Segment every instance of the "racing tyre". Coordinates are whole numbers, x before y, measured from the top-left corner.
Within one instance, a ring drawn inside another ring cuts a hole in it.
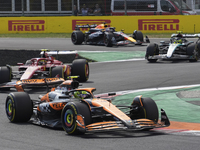
[[[85,132],[85,130],[80,130],[82,129],[78,128],[77,121],[77,114],[82,115],[84,119],[85,125],[87,125],[91,123],[91,113],[89,107],[86,103],[78,101],[74,101],[66,104],[62,111],[61,116],[61,120],[63,128],[67,133],[72,135],[73,134],[84,134]]]
[[[107,33],[109,34],[105,34],[104,37],[104,43],[106,47],[112,47],[113,45],[112,38],[114,38],[114,34],[112,33]]]
[[[195,45],[197,44],[193,43],[189,45],[188,46],[186,52],[186,54],[190,56],[191,57],[193,58],[188,60],[191,62],[197,62],[199,58],[199,53],[198,46],[200,46],[200,45]]]
[[[6,66],[2,67],[0,67],[0,83],[10,82],[12,77],[12,72],[11,68],[10,68]]]
[[[159,49],[157,44],[153,43],[152,43],[148,45],[146,52],[145,58],[150,62],[155,62],[158,60],[156,59],[149,59],[149,55],[150,56],[158,55],[159,53]]]
[[[64,78],[64,71],[62,66],[57,66],[50,69],[50,77],[56,77],[57,76],[61,78]]]
[[[12,122],[25,122],[29,121],[32,115],[33,111],[33,105],[31,100],[28,94],[24,92],[13,92],[15,93],[10,93],[7,97],[5,105],[5,108],[8,119]]]
[[[198,51],[200,57],[200,42],[198,42],[197,45],[197,47],[196,47]]]
[[[72,64],[72,76],[78,76],[80,77],[76,79],[80,82],[86,82],[89,78],[89,65],[87,61],[88,60],[82,59],[77,59],[73,61]]]
[[[150,98],[141,98],[142,103],[143,105],[144,115],[143,117],[147,119],[149,119],[157,123],[158,121],[158,119],[159,115],[157,106],[155,102],[155,101]]]
[[[74,45],[78,45],[83,43],[82,42],[84,41],[84,35],[82,31],[73,31],[71,35],[71,40]]]
[[[141,45],[144,40],[143,33],[140,31],[134,31],[133,34],[133,38],[137,41],[141,41],[137,44]]]

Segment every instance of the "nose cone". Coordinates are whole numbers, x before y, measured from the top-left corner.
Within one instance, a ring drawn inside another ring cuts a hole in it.
[[[128,40],[132,42],[136,43],[136,40],[131,37],[128,37]]]

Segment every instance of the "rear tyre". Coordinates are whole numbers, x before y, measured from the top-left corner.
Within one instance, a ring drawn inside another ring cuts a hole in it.
[[[148,57],[152,56],[160,54],[159,53],[159,49],[157,44],[153,43],[152,43],[148,45],[146,52],[145,58],[150,62],[155,62],[158,60],[156,59],[151,59]]]
[[[106,47],[112,47],[113,45],[112,38],[114,38],[114,34],[112,33],[107,33],[109,34],[105,34],[104,37],[104,43]]]
[[[73,31],[71,35],[71,40],[74,45],[78,45],[83,43],[82,42],[84,41],[84,35],[82,31]]]
[[[77,126],[76,117],[77,119],[77,114],[79,114],[83,116],[84,117],[85,125],[87,125],[91,123],[91,113],[87,104],[82,102],[76,101],[72,102],[70,102],[66,104],[66,105],[63,109],[61,115],[61,120],[63,128],[67,133],[72,135],[73,134],[82,134],[86,132],[84,131],[80,131]]]
[[[77,59],[73,61],[72,64],[72,76],[79,76],[79,78],[77,80],[80,82],[86,82],[89,78],[89,65],[87,61],[88,60],[82,59]]]
[[[64,71],[62,66],[57,66],[50,69],[50,77],[53,77],[51,78],[56,77],[64,78]]]
[[[143,33],[140,31],[134,31],[133,34],[133,38],[137,41],[141,41],[137,44],[141,45],[144,40]]]
[[[191,62],[197,62],[199,58],[199,52],[200,44],[195,45],[197,44],[193,43],[191,43],[193,44],[188,45],[186,52],[186,54],[190,56],[191,57],[193,58],[188,60]]]
[[[11,68],[10,68],[6,66],[2,66],[4,67],[0,67],[0,83],[10,82],[12,77],[12,72]]]
[[[15,93],[10,93],[7,97],[5,105],[5,108],[8,119],[12,122],[25,122],[29,121],[32,115],[33,111],[33,105],[31,100],[28,94],[24,92],[17,92]]]

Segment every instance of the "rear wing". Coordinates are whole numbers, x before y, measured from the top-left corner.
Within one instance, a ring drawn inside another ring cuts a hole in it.
[[[80,28],[93,28],[97,27],[97,24],[90,25],[88,24],[86,25],[77,25],[75,26],[75,30],[80,30]]]
[[[57,60],[58,58],[58,56],[61,55],[75,55],[75,58],[78,58],[78,51],[74,50],[53,50],[45,49],[41,49],[40,56],[43,57],[45,56],[43,55],[47,54],[48,55],[44,57],[49,57],[47,58],[51,57],[51,59],[53,59],[52,55],[53,56],[55,57],[55,55]]]
[[[200,38],[200,34],[182,34],[182,37],[185,38]],[[178,34],[173,34],[172,33],[171,38],[176,37],[177,37]]]
[[[41,49],[40,55],[43,55],[45,53],[52,55],[65,55],[72,54],[76,54],[79,53],[75,50],[66,50],[68,51],[60,50],[53,50],[45,49]]]

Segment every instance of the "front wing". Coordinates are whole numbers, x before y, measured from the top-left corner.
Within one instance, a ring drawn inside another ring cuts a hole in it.
[[[169,60],[178,59],[184,59],[182,60],[187,59],[194,59],[194,57],[192,56],[186,55],[174,54],[170,57],[167,57],[167,54],[158,54],[160,55],[149,56],[148,59],[165,59]]]
[[[95,131],[113,130],[127,129],[134,130],[142,130],[146,129],[161,128],[165,127],[170,126],[170,123],[168,118],[164,110],[162,108],[161,110],[161,120],[157,123],[151,120],[147,119],[140,119],[132,120],[132,123],[128,122],[127,123],[122,121],[112,121],[100,122],[94,123],[87,125],[85,125],[84,117],[81,115],[77,115],[77,125],[80,131],[84,132],[88,132],[92,131],[97,132]]]
[[[55,85],[53,86],[61,84],[63,81],[64,83],[64,79],[62,78],[45,78],[43,79],[28,79],[16,81],[4,83],[2,84],[0,84],[0,88],[15,88],[19,91],[23,91],[24,88],[32,87],[37,86],[35,87],[42,86],[48,86]]]

